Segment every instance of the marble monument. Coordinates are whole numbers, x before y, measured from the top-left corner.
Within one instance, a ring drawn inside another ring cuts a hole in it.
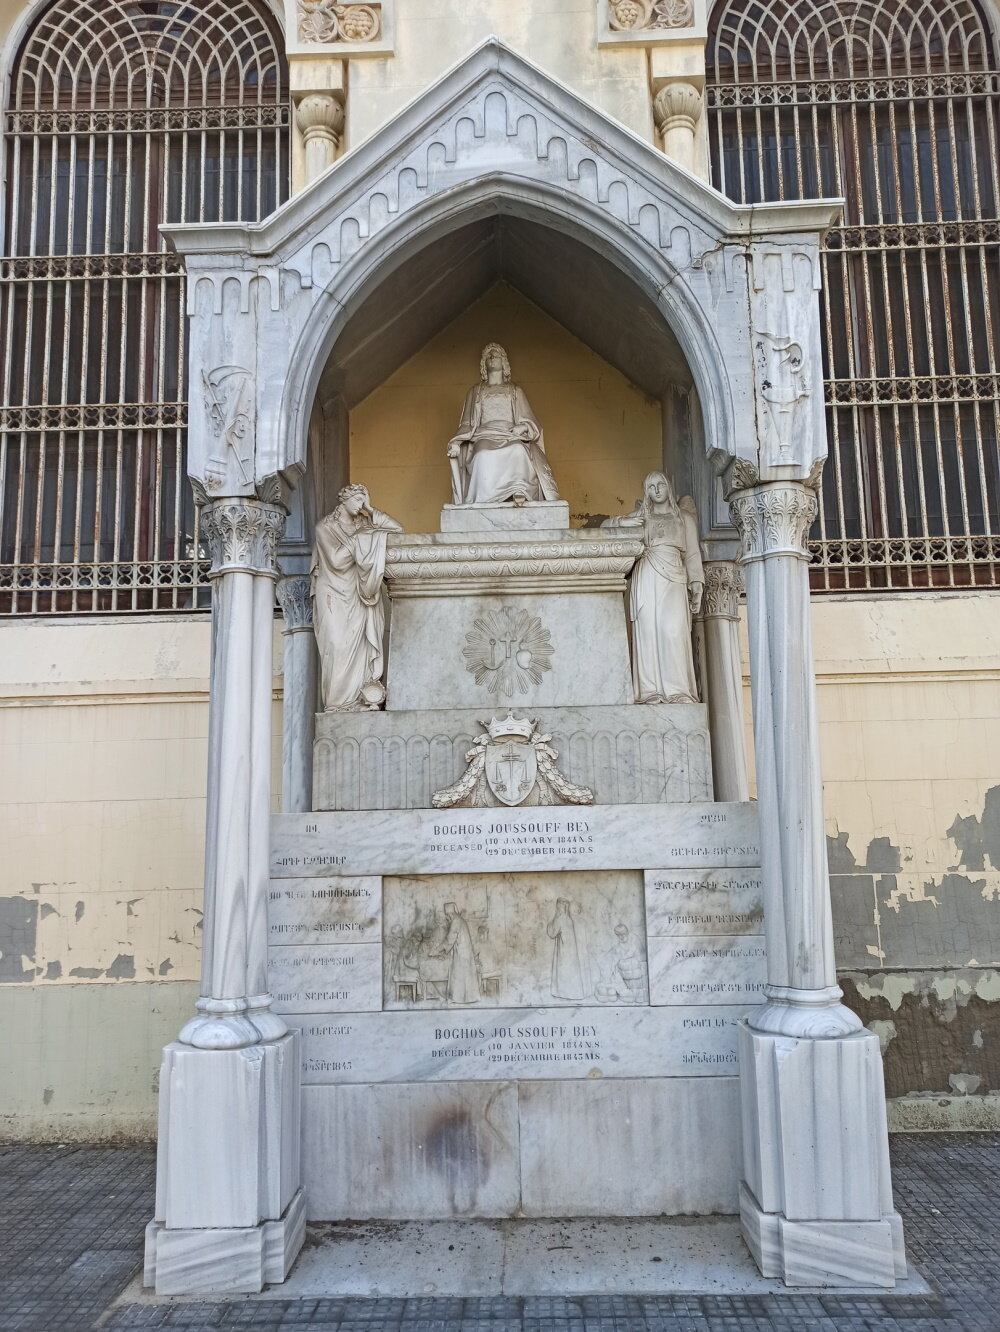
[[[691,1115],[704,1124],[702,1151],[669,1159],[656,1208],[667,1209],[681,1175],[689,1210],[737,1209],[737,1119],[728,1108],[738,1061],[738,1021],[762,1001],[765,969],[757,820],[753,805],[713,803],[708,721],[695,672],[691,638],[704,582],[696,515],[660,472],[650,475],[636,511],[600,529],[571,530],[544,452],[542,431],[498,344],[488,344],[448,454],[455,492],[439,533],[405,534],[351,487],[317,531],[317,568],[338,562],[342,640],[317,616],[316,631],[325,668],[356,641],[383,571],[391,607],[385,709],[358,710],[359,678],[372,679],[374,654],[316,721],[312,814],[276,816],[271,839],[270,974],[276,1009],[302,1039],[306,1168],[329,1217],[353,1215],[354,1191],[320,1146],[350,1131],[355,1093],[363,1088],[393,1162],[371,1186],[366,1214],[383,1217],[575,1213],[577,1172],[549,1168],[545,1200],[532,1202],[525,1143],[556,1145],[570,1125],[583,1155],[601,1152],[595,1083],[614,1078],[621,1116],[652,1117],[669,1139],[668,1114]],[[422,1124],[436,1117],[464,1126],[449,1147],[472,1173],[457,1194],[428,1181]],[[650,1198],[645,1150],[621,1166],[637,1198]],[[513,1128],[497,1135],[495,1106],[509,1102]],[[520,1088],[551,1086],[563,1092],[531,1096]]]
[[[791,1284],[892,1286],[906,1265],[891,1189],[879,1042],[841,1002],[833,947],[809,610],[808,541],[826,452],[819,305],[821,235],[840,218],[836,201],[741,207],[714,191],[493,37],[263,222],[167,226],[166,240],[184,259],[189,297],[188,464],[211,568],[213,612],[202,980],[195,1014],[163,1052],[156,1208],[146,1234],[146,1281],[163,1293],[254,1289],[285,1278],[311,1218],[735,1213],[761,1271]],[[351,452],[337,429],[316,448],[317,387],[357,311],[465,222],[497,216],[576,238],[677,345],[698,427],[667,444],[665,472],[690,479],[699,512],[678,514],[657,474],[628,524],[573,529],[546,458],[542,430],[499,348],[490,348],[440,465],[453,490],[436,532],[402,533],[349,488],[326,552],[317,551],[318,650],[312,639],[304,518],[331,478],[347,479]],[[594,803],[505,803],[542,789],[520,735],[473,778],[473,801],[435,809],[433,796],[461,782],[491,723],[510,718],[551,739],[554,769]],[[284,691],[282,813],[271,816],[274,594],[283,531]],[[757,799],[749,802],[737,623],[745,581]],[[238,367],[247,429],[234,441],[219,435],[210,386]],[[322,711],[315,712],[319,663],[326,674]],[[321,606],[320,572],[338,592]]]

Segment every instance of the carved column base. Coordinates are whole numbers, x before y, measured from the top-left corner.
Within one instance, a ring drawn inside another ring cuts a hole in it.
[[[155,1218],[146,1229],[145,1283],[161,1294],[192,1294],[210,1291],[258,1292],[265,1282],[282,1282],[301,1246],[305,1227],[305,1205],[300,1183],[300,1035],[292,1031],[270,1044],[230,1050],[200,1050],[175,1042],[165,1048],[160,1081],[158,1165]]]
[[[749,1023],[754,1031],[793,1038],[831,1039],[849,1035],[861,1031],[863,1025],[859,1017],[841,1002],[842,992],[838,985],[812,990],[768,985],[764,988],[767,1002],[749,1016]]]
[[[865,1031],[834,1040],[802,1040],[758,1034],[743,1021],[739,1038],[744,1174],[741,1186],[741,1223],[743,1235],[762,1274],[794,1286],[891,1286],[907,1274],[901,1220],[893,1208],[880,1048],[877,1037]]]

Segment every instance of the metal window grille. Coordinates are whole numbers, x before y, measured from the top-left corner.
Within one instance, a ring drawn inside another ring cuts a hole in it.
[[[812,548],[813,586],[823,590],[997,585],[1000,562],[1000,456],[998,452],[1000,297],[998,174],[1000,86],[996,48],[982,10],[971,0],[724,0],[714,11],[708,59],[708,97],[714,180],[719,188],[740,202],[840,195],[847,199],[845,223],[831,232],[825,250],[826,387],[831,451]]]
[[[185,463],[185,381],[184,279],[178,259],[166,252],[157,232],[161,221],[259,220],[286,199],[288,184],[288,96],[281,35],[264,5],[250,0],[211,0],[198,6],[152,0],[57,0],[31,29],[14,66],[4,134],[7,166],[6,241],[0,276],[0,614],[171,611],[204,606],[207,569]]]

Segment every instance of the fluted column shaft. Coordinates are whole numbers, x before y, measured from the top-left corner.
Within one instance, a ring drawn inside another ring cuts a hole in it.
[[[282,807],[285,812],[309,812],[312,808],[312,759],[318,680],[318,656],[314,636],[310,578],[306,575],[280,579],[278,586],[278,599],[284,615],[283,644],[283,762]]]
[[[835,1037],[860,1029],[859,1019],[841,1004],[836,975],[823,808],[821,767],[812,646],[806,539],[817,510],[816,493],[800,482],[774,482],[730,495],[730,509],[742,540],[741,560],[746,576],[758,798],[768,960],[767,1002],[749,1018],[753,1030],[800,1037]]]
[[[704,688],[709,715],[715,798],[719,801],[743,802],[750,798],[743,707],[743,690],[739,642],[739,608],[743,582],[739,566],[730,561],[705,562],[705,584],[700,613],[705,666]]]
[[[187,1023],[178,1039],[203,1049],[233,1048],[275,1038],[287,1030],[282,1020],[268,1010],[266,905],[269,879],[270,758],[273,675],[272,644],[276,545],[286,521],[283,509],[253,498],[213,500],[202,512],[202,529],[211,551],[213,592],[203,943],[199,1016]]]

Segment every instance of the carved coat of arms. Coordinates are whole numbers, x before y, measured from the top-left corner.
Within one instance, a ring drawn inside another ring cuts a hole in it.
[[[486,807],[498,803],[509,806],[523,805],[594,804],[594,795],[591,789],[571,784],[556,767],[558,755],[551,745],[551,735],[537,733],[538,722],[514,717],[509,710],[505,719],[481,723],[487,733],[477,738],[466,755],[467,769],[457,783],[434,794],[432,801],[435,808]]]

